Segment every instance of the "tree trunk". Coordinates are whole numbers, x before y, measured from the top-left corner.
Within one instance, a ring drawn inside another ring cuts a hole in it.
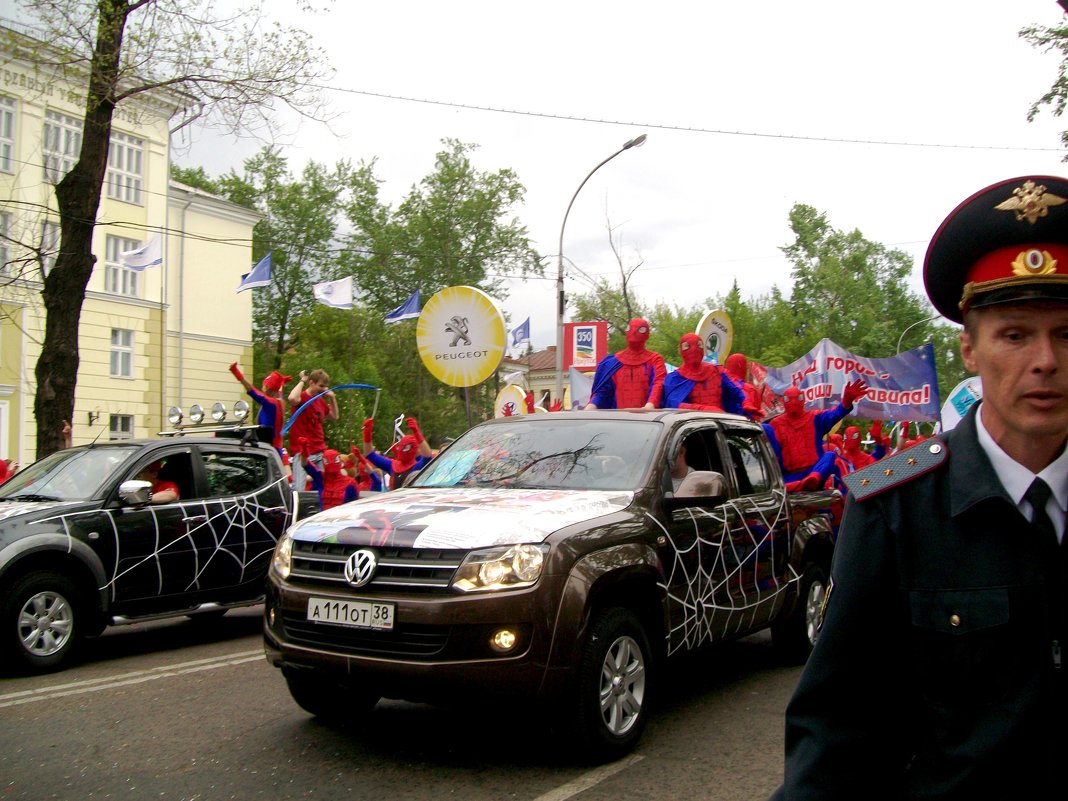
[[[123,29],[129,8],[124,0],[98,0],[98,29],[87,94],[83,135],[78,161],[55,187],[61,229],[60,249],[52,268],[44,278],[42,294],[46,314],[44,342],[35,370],[37,386],[34,404],[37,432],[37,459],[63,448],[63,420],[72,420],[79,363],[78,332],[86,288],[96,260],[92,252],[92,239],[106,169],[114,104],[114,90],[122,45]]]

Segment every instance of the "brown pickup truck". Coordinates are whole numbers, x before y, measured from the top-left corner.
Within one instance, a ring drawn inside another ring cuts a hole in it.
[[[632,748],[640,736],[670,657],[770,627],[776,647],[792,660],[804,659],[813,644],[842,501],[838,492],[788,494],[762,427],[734,415],[672,410],[632,412],[608,411],[540,414],[489,421],[469,429],[400,490],[371,495],[300,521],[281,540],[272,561],[265,610],[265,647],[269,661],[282,670],[296,703],[318,717],[351,723],[365,716],[381,697],[443,703],[498,696],[549,712],[554,727],[594,760],[614,759]],[[684,447],[687,476],[673,480],[671,468]]]

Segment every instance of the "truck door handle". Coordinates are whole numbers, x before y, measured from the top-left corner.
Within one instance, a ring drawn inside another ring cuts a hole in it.
[[[190,523],[195,523],[199,524],[204,523],[208,520],[206,515],[195,515],[197,516],[186,517],[182,518],[183,522]]]

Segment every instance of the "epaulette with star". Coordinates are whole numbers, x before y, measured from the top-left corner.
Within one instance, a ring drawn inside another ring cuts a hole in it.
[[[944,442],[937,439],[930,439],[884,458],[877,462],[843,477],[844,482],[856,500],[862,500],[904,483],[929,472],[944,463],[948,455],[948,450]]]

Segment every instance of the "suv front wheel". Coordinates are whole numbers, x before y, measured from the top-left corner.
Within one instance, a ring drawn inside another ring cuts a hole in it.
[[[577,697],[572,705],[571,733],[582,753],[596,761],[614,760],[629,752],[637,742],[646,724],[649,694],[652,684],[650,674],[650,646],[642,623],[631,611],[621,608],[611,608],[598,613],[590,627],[589,635],[583,648],[576,678]]]
[[[69,659],[81,634],[82,618],[81,595],[77,586],[64,574],[43,570],[28,573],[16,581],[2,604],[0,611],[0,624],[4,651],[15,663],[34,672],[44,672],[58,669]]]

